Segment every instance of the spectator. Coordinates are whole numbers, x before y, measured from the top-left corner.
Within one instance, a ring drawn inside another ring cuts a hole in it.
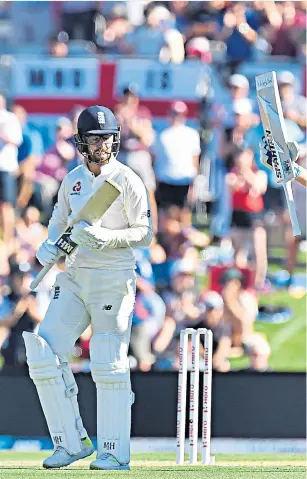
[[[69,140],[72,136],[73,133],[71,121],[66,117],[60,117],[57,122],[56,129],[56,139],[54,145],[49,148],[45,153],[39,166],[36,172],[36,181],[39,185],[40,189],[43,207],[43,211],[45,215],[45,221],[48,220],[51,214],[58,190],[61,182],[67,172],[77,165],[76,152]]]
[[[240,108],[236,106],[241,104],[241,109],[243,104],[247,113],[250,109],[251,114],[253,107],[252,101],[248,98],[249,92],[249,81],[244,75],[236,74],[231,75],[227,81],[227,85],[229,93],[229,100],[222,105],[218,103],[214,105],[214,110],[218,112],[218,116],[219,122],[215,122],[215,126],[221,126],[231,128],[235,121],[236,108]],[[251,105],[249,109],[248,103]],[[251,124],[255,123],[251,120]]]
[[[267,187],[267,177],[265,172],[256,169],[254,162],[253,152],[247,149],[237,154],[235,158],[235,166],[227,176],[226,180],[232,191],[232,219],[231,223],[232,227],[231,233],[233,245],[235,252],[235,260],[236,264],[239,268],[243,268],[247,267],[249,254],[248,247],[249,243],[253,245],[253,257],[255,261],[256,274],[255,275],[255,283],[256,287],[261,287],[265,280],[267,268],[267,240],[266,231],[263,226],[263,213],[264,205],[263,196]]]
[[[162,246],[166,254],[167,261],[174,261],[178,259],[187,259],[196,266],[198,259],[198,250],[195,248],[205,248],[209,243],[209,237],[204,233],[199,231],[195,228],[188,226],[183,226],[180,222],[180,209],[175,206],[166,209],[161,217],[161,223],[158,237],[160,245]]]
[[[16,204],[17,192],[17,177],[19,173],[18,162],[18,148],[22,141],[22,133],[21,126],[15,114],[6,110],[6,99],[0,94],[0,211],[2,238],[7,245],[12,241],[15,223],[15,213],[14,208]]]
[[[228,85],[232,99],[233,103],[234,102],[243,98],[247,98],[249,93],[249,82],[247,78],[243,75],[239,74],[234,74],[230,76],[228,81]]]
[[[61,1],[62,15],[62,28],[68,35],[69,39],[78,40],[85,40],[94,41],[95,39],[94,32],[95,34],[94,21],[97,10],[95,1],[85,0],[87,1]]]
[[[19,242],[20,246],[25,249],[29,252],[29,260],[32,264],[35,260],[35,256],[38,249],[41,244],[48,237],[46,228],[40,222],[40,213],[38,209],[31,206],[26,209],[23,214],[21,218],[18,218],[16,222],[16,237]]]
[[[212,215],[211,232],[217,239],[229,235],[231,220],[231,194],[228,186],[225,180],[227,172],[229,172],[234,165],[235,158],[237,154],[248,146],[248,133],[254,121],[254,116],[252,113],[252,109],[250,100],[246,98],[240,98],[233,101],[232,114],[234,118],[233,124],[224,126],[219,135],[219,140],[216,179],[216,200],[213,206]]]
[[[277,6],[282,19],[277,28],[271,30],[270,34],[268,35],[268,39],[272,46],[271,54],[274,56],[298,57],[302,54],[306,53],[305,49],[306,39],[306,11],[299,8],[299,2],[287,1],[282,2],[278,2]]]
[[[213,334],[213,368],[220,372],[228,372],[230,369],[230,363],[229,359],[231,351],[232,337],[232,332],[231,325],[225,322],[224,317],[224,303],[220,294],[214,291],[208,291],[200,296],[198,306],[201,314],[200,317],[201,321],[196,327],[210,329]],[[203,355],[201,350],[199,354]]]
[[[215,139],[217,139],[222,128],[230,128],[233,126],[235,119],[234,106],[236,102],[240,102],[243,98],[247,106],[247,98],[252,110],[252,103],[250,99],[248,99],[249,91],[249,81],[244,75],[238,74],[232,74],[227,80],[228,93],[229,93],[227,100],[222,103],[217,99],[211,102],[209,113],[209,119],[210,127],[213,128],[213,132]]]
[[[174,0],[172,1],[168,1],[167,3],[167,7],[168,9],[175,17],[176,28],[184,35],[185,33],[186,27],[188,27],[190,23],[190,19],[188,15],[189,4],[192,2],[186,1],[182,1]]]
[[[50,38],[49,43],[49,53],[50,57],[60,58],[64,58],[68,56],[69,52],[69,49],[67,41],[63,38],[60,38],[62,37],[58,35]]]
[[[154,162],[154,166],[158,183],[157,193],[156,195],[158,207],[164,209],[169,206],[174,205],[178,206],[181,210],[181,221],[186,224],[191,224],[191,215],[188,205],[188,195],[199,169],[200,141],[198,132],[185,124],[188,111],[186,104],[180,101],[176,101],[171,106],[169,114],[170,122],[170,126],[157,136],[153,149],[155,157]]]
[[[221,30],[217,36],[217,39],[224,41],[226,43],[227,49],[226,55],[232,73],[234,73],[240,63],[244,61],[252,60],[255,56],[255,45],[258,38],[258,32],[261,26],[261,17],[259,13],[240,2],[232,2],[226,11],[220,23]]]
[[[74,132],[77,128],[77,125],[78,119],[81,113],[86,107],[80,104],[75,104],[77,105],[74,105],[70,113],[69,117],[71,121],[73,130]]]
[[[253,124],[254,119],[250,100],[246,98],[241,98],[234,101],[233,104],[234,124],[231,126],[226,126],[221,133],[220,144],[220,157],[224,160],[225,166],[228,171],[234,166],[234,159],[236,155],[246,147],[248,146],[246,137],[247,133]]]
[[[285,118],[294,122],[305,131],[307,125],[306,121],[307,101],[305,96],[300,95],[296,93],[295,89],[296,83],[294,75],[288,71],[283,71],[278,74],[278,83],[281,100],[282,108]]]
[[[115,107],[115,113],[121,127],[121,148],[118,159],[137,173],[143,181],[148,191],[152,211],[153,229],[155,234],[157,231],[157,208],[155,196],[156,186],[155,176],[152,165],[151,147],[154,140],[154,133],[152,123],[152,117],[150,111],[145,107],[140,105],[140,100],[134,87],[130,86],[124,89],[122,101]]]
[[[187,327],[194,327],[199,321],[199,317],[200,313],[199,309],[195,306],[198,295],[198,289],[195,283],[194,270],[194,264],[187,260],[180,260],[175,262],[171,269],[171,288],[163,293],[163,298],[166,304],[166,317],[162,328],[153,344],[154,353],[158,356],[157,367],[163,364],[165,360],[173,362],[173,366],[176,359],[178,339],[180,331]]]
[[[229,269],[222,276],[221,281],[223,288],[221,293],[224,303],[224,316],[225,322],[231,325],[232,329],[232,345],[236,347],[242,346],[244,351],[251,358],[251,368],[260,371],[265,371],[268,367],[268,361],[270,354],[270,348],[264,336],[254,332],[254,324],[258,311],[258,303],[255,295],[244,289],[244,280],[243,275],[238,269]]]
[[[199,1],[197,2],[188,2],[187,9],[185,17],[189,22],[184,31],[186,38],[188,39],[201,36],[204,36],[210,40],[215,40],[218,32],[218,27],[225,9],[226,2],[222,1]]]
[[[27,112],[21,105],[15,104],[12,109],[12,111],[17,117],[22,127],[22,142],[18,149],[19,177],[18,181],[19,185],[19,188],[17,200],[17,206],[22,210],[27,207],[32,197],[34,204],[39,205],[39,201],[37,200],[37,196],[34,185],[35,170],[41,162],[41,159],[44,151],[44,147],[42,137],[39,131],[29,125]]]
[[[151,350],[151,344],[154,339],[162,328],[165,316],[165,305],[161,297],[153,290],[151,284],[138,275],[137,280],[137,290],[135,307],[133,315],[130,347],[133,355],[137,361],[138,367],[141,371],[145,372],[150,370],[155,361],[155,358]]]
[[[30,275],[19,270],[15,270],[12,274],[11,279],[11,287],[12,291],[8,297],[11,305],[12,311],[2,323],[5,326],[10,328],[9,336],[2,346],[1,352],[3,356],[5,365],[26,365],[26,359],[25,348],[22,336],[23,331],[34,332],[42,319],[38,312],[34,293],[29,294],[29,289]]]
[[[150,57],[161,60],[165,62],[170,61],[174,63],[181,63],[184,59],[184,45],[182,36],[179,31],[175,29],[175,17],[163,6],[159,5],[152,8],[148,8],[145,14],[145,23],[137,28],[125,37],[130,54],[138,56]]]
[[[165,261],[165,254],[162,247],[155,242],[148,248],[135,248],[134,253],[136,261],[137,283],[137,291],[136,302],[132,321],[131,344],[131,350],[140,370],[145,371],[150,370],[155,360],[151,347],[152,343],[162,327],[164,321],[166,308],[163,299],[155,292],[155,277],[151,262],[158,263]]]
[[[9,249],[2,239],[1,241],[0,239],[0,289],[1,287],[1,280],[6,277],[10,274],[9,253]]]
[[[190,59],[195,58],[199,59],[205,64],[212,64],[212,55],[210,51],[210,45],[209,41],[205,38],[201,37],[194,37],[187,42],[185,48],[186,54],[186,58]]]
[[[72,125],[72,132],[75,132],[77,129],[77,125],[78,119],[81,113],[86,107],[76,104],[73,108],[70,113],[69,117]],[[76,145],[74,139],[74,135],[70,136],[67,141],[72,145],[75,151],[75,159],[69,167],[69,170],[74,169],[72,168],[78,165],[78,164],[82,164],[83,160],[83,157],[79,152],[76,147]]]
[[[129,48],[127,48],[126,40],[126,36],[132,31],[132,27],[128,19],[126,6],[121,4],[116,4],[105,18],[100,14],[96,20],[96,43],[102,49],[105,54],[125,54],[129,52]]]

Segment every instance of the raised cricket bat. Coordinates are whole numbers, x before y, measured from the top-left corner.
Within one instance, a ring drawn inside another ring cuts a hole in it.
[[[93,221],[100,218],[108,209],[120,194],[121,193],[121,189],[119,185],[111,179],[107,179],[100,188],[91,195],[85,205],[81,209],[76,216],[69,221],[66,228],[53,244],[60,250],[67,255],[71,255],[78,245],[70,240],[70,236],[73,226],[81,220],[88,221]],[[55,263],[51,263],[43,267],[37,276],[32,282],[30,286],[31,291],[35,289],[43,278]]]
[[[287,144],[287,136],[277,82],[276,73],[273,71],[256,76],[256,82],[257,96],[261,119],[266,139],[268,142],[272,155],[273,168],[277,178],[281,180],[285,193],[287,202],[294,236],[300,236],[301,232],[296,212],[295,204],[292,190],[291,181],[295,178],[294,169]]]

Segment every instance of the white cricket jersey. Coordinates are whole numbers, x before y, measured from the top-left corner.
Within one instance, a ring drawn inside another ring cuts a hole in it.
[[[151,243],[152,231],[150,207],[146,189],[140,178],[129,168],[112,157],[109,163],[101,168],[101,174],[96,177],[89,170],[85,164],[78,166],[64,177],[58,195],[58,200],[48,226],[48,238],[54,242],[66,227],[69,215],[76,215],[85,204],[92,193],[99,188],[108,177],[120,185],[122,192],[99,221],[95,221],[95,225],[99,225],[104,228],[119,232],[120,240],[120,247],[106,247],[100,251],[79,247],[67,259],[67,266],[72,267],[79,267],[101,269],[135,269],[135,261],[131,246],[147,246]]]

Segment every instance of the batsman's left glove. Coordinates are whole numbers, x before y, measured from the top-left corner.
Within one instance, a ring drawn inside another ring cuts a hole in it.
[[[272,170],[273,169],[272,160],[273,154],[265,137],[263,135],[261,142],[259,143],[260,151],[260,159],[263,164],[267,167]],[[299,147],[296,141],[292,142],[287,142],[287,144],[291,160],[291,161],[296,162],[298,158],[299,154]],[[294,172],[296,178],[299,174],[299,169],[295,167]],[[282,182],[282,180],[277,180],[278,184]]]

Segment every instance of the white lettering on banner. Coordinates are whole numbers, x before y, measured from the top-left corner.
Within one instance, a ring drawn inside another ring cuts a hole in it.
[[[134,84],[137,86],[140,97],[144,99],[172,99],[193,100],[197,99],[197,88],[203,72],[206,67],[200,62],[194,61],[187,61],[180,65],[169,64],[165,64],[155,61],[144,59],[120,59],[117,65],[116,86],[116,94],[121,95],[123,90],[127,85]]]
[[[89,59],[85,58],[77,59],[64,58],[64,59],[49,58],[37,60],[25,59],[16,58],[13,70],[13,95],[16,97],[39,98],[43,95],[50,98],[55,97],[68,98],[81,98],[96,99],[98,94],[99,76],[99,64],[97,59]]]

